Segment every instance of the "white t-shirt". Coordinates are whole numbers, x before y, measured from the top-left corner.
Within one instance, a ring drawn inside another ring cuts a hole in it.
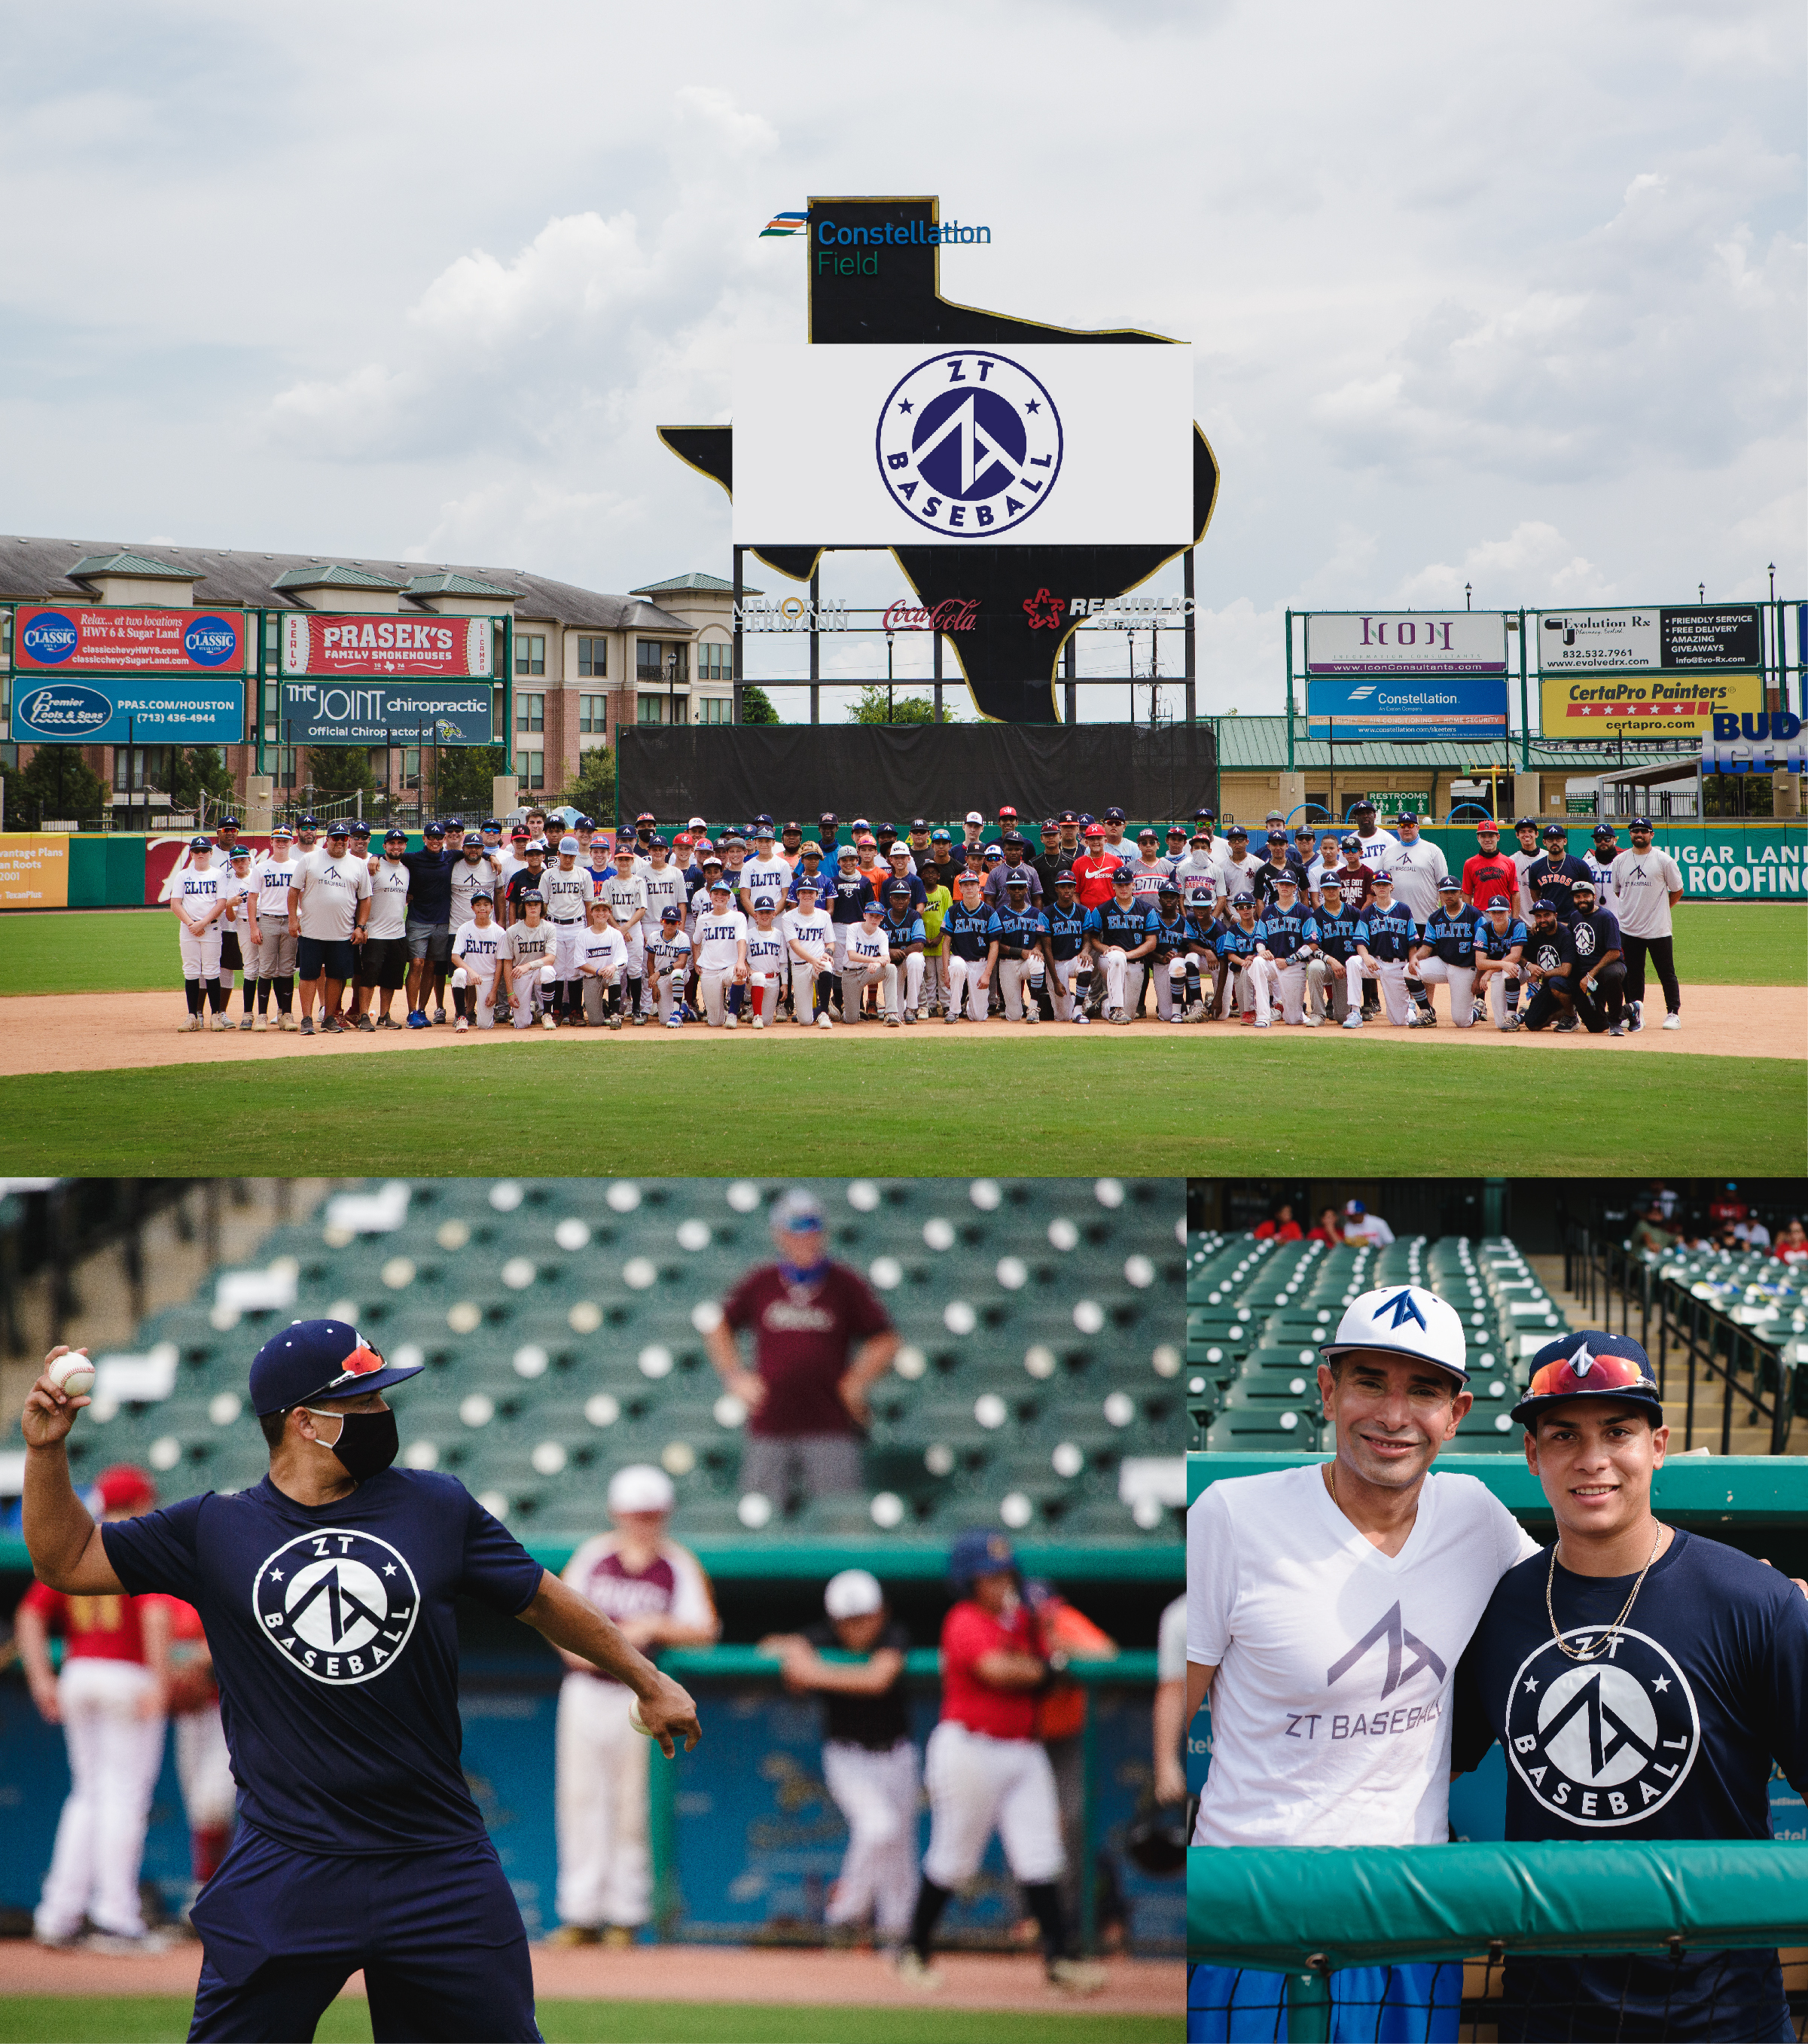
[[[1623,935],[1646,939],[1671,936],[1673,925],[1668,893],[1683,889],[1683,879],[1676,860],[1654,844],[1642,854],[1631,849],[1620,852],[1613,863],[1612,876],[1614,898],[1612,905]]]
[[[628,949],[620,931],[606,925],[600,928],[587,928],[576,938],[575,958],[581,972],[622,971],[628,963]]]
[[[846,926],[844,953],[850,966],[858,969],[889,962],[889,943],[882,922],[869,929],[864,924]]]
[[[1161,1612],[1158,1627],[1157,1679],[1159,1683],[1186,1679],[1186,1643],[1187,1600],[1184,1594],[1175,1598]]]
[[[472,896],[479,892],[491,894],[493,905],[503,885],[489,858],[481,856],[472,863],[462,855],[450,870],[451,909],[450,925],[456,932],[473,920]]]
[[[1188,1510],[1186,1658],[1218,1669],[1211,1694],[1212,1758],[1194,1836],[1195,1845],[1393,1846],[1447,1842],[1453,1684],[1457,1666],[1503,1573],[1540,1549],[1477,1478],[1432,1473],[1423,1483],[1416,1520],[1399,1556],[1384,1555],[1336,1508],[1316,1464],[1211,1484]]]
[[[322,851],[302,861],[297,882],[300,893],[300,911],[297,934],[315,940],[349,940],[355,925],[357,902],[369,897],[371,890],[367,857],[349,853],[336,860]]]
[[[770,860],[749,859],[742,867],[738,882],[750,901],[756,902],[762,894],[770,894],[777,904],[784,902],[793,875],[793,867],[776,855]]]
[[[1351,1243],[1382,1247],[1392,1243],[1395,1239],[1391,1227],[1377,1214],[1366,1213],[1359,1216],[1346,1215],[1343,1216],[1345,1241]]]
[[[1448,876],[1449,870],[1445,854],[1438,845],[1420,836],[1410,844],[1396,840],[1387,853],[1384,870],[1394,881],[1396,901],[1422,926],[1439,905],[1439,883]]]
[[[832,955],[833,936],[833,920],[826,911],[820,908],[807,915],[800,909],[793,909],[780,919],[779,927],[788,941],[821,951],[825,964]]]
[[[286,924],[288,917],[288,889],[295,880],[298,864],[293,855],[279,862],[272,855],[258,862],[254,870],[257,890],[255,912],[261,923],[267,920]]]
[[[1387,861],[1399,841],[1392,833],[1377,826],[1372,836],[1364,836],[1359,830],[1356,834],[1361,846],[1363,863],[1378,873],[1388,870]]]
[[[1220,896],[1232,903],[1246,896],[1254,897],[1257,891],[1255,876],[1261,863],[1246,855],[1240,863],[1227,855],[1220,863],[1219,870]]]
[[[693,937],[698,970],[704,971],[732,971],[738,961],[738,947],[747,935],[747,920],[737,909],[718,913],[705,906],[699,913]]]
[[[405,864],[385,858],[378,860],[375,874],[370,876],[371,907],[367,925],[367,937],[378,940],[400,939],[405,935],[405,906],[412,875]]]
[[[451,941],[451,955],[486,982],[495,978],[499,961],[508,951],[509,932],[493,920],[481,928],[474,919],[457,928]]]
[[[1220,889],[1219,864],[1215,855],[1191,851],[1171,863],[1176,884],[1180,888],[1184,905],[1188,912],[1214,905]]]
[[[670,936],[662,934],[649,939],[646,950],[655,976],[672,975],[681,982],[688,975],[693,947],[690,938],[680,928],[675,928]]]
[[[569,873],[557,866],[543,874],[540,889],[545,899],[547,919],[558,924],[582,924],[590,901],[594,897],[594,885],[587,870],[575,865]]]
[[[750,972],[782,975],[789,958],[787,939],[775,920],[772,927],[763,931],[755,923],[747,929],[747,939]]]

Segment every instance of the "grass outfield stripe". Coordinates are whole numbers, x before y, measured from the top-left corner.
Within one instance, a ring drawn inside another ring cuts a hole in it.
[[[179,996],[176,926],[170,911],[144,909],[17,914],[0,918],[0,993],[46,993],[167,989]],[[1729,905],[1683,902],[1674,912],[1679,974],[1685,982],[1706,985],[1802,985],[1808,982],[1808,909],[1791,903]]]
[[[705,1066],[628,1040],[612,1046],[607,1085],[576,1082],[566,1045],[522,1043],[507,1058],[372,1057],[285,1066],[279,1079],[262,1062],[0,1078],[5,1167],[12,1174],[190,1175],[201,1162],[296,1176],[362,1170],[440,1176],[491,1171],[503,1147],[512,1170],[559,1174],[631,1158],[637,1172],[758,1174],[801,1156],[823,1174],[1184,1173],[1289,1166],[1309,1155],[1319,1172],[1795,1175],[1804,1167],[1803,1079],[1798,1062],[1682,1055],[1624,1061],[1596,1056],[1561,1089],[1549,1064],[1514,1066],[1455,1044],[1416,1043],[1410,1074],[1388,1043],[1351,1039],[1331,1077],[1315,1043],[1203,1042],[1191,1031],[1112,1047],[1119,1055],[1090,1058],[1071,1040],[969,1041],[955,1057],[903,1035],[855,1073],[823,1059],[787,1059],[757,1092],[738,1083],[715,1098]]]
[[[549,2044],[1044,2044],[1052,2034],[1063,2044],[1173,2044],[1180,2016],[1089,2015],[1054,2004],[1035,2012],[631,2001],[609,2002],[547,2000],[538,2002],[538,2022]],[[178,1996],[9,1997],[0,1999],[0,2044],[178,2044],[187,2034],[193,2003]],[[372,2034],[367,2003],[351,1997],[330,2004],[315,2034],[322,2044],[367,2044]]]

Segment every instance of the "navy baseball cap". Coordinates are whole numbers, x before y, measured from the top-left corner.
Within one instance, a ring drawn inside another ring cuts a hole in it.
[[[877,899],[869,898],[862,905],[862,913],[866,914],[883,914],[883,905]]]
[[[1173,882],[1169,881],[1161,884],[1157,890],[1157,897],[1161,899],[1173,898],[1177,900],[1180,898],[1180,889]]]
[[[1508,897],[1503,895],[1496,895],[1490,898],[1487,905],[1489,912],[1510,910],[1511,905]]]
[[[437,821],[428,823],[424,830],[424,838],[443,837],[445,834],[445,829],[443,824]]]
[[[286,1411],[316,1398],[344,1397],[385,1389],[420,1373],[424,1364],[390,1365],[351,1324],[332,1319],[296,1321],[266,1342],[252,1360],[248,1389],[254,1410],[259,1418]]]
[[[352,820],[350,828],[350,834],[367,838],[372,834],[370,824],[361,819]]]
[[[1555,838],[1566,841],[1568,834],[1565,827],[1555,822],[1545,826],[1542,834],[1545,839]]]
[[[471,901],[474,905],[478,902],[493,903],[493,896],[488,891],[477,890],[473,893],[470,897]]]
[[[318,818],[311,813],[302,814],[297,820],[297,826],[318,829]]]
[[[1233,839],[1242,837],[1246,839],[1249,832],[1243,826],[1233,823],[1229,828],[1226,833],[1227,838]]]
[[[205,836],[198,834],[190,839],[189,848],[192,851],[205,850],[210,851],[214,848],[212,840]]]
[[[681,912],[676,905],[669,904],[661,911],[661,920],[662,923],[670,922],[676,923],[681,920]]]
[[[1343,837],[1341,842],[1341,849],[1345,851],[1359,851],[1362,849],[1360,838],[1353,833]]]
[[[1125,819],[1125,813],[1121,808],[1113,805],[1103,813],[1104,820],[1107,822],[1123,822]]]
[[[391,828],[386,832],[384,840],[386,843],[399,841],[405,843],[407,833],[399,827]],[[466,834],[468,840],[470,834]]]
[[[1215,812],[1207,809],[1200,809],[1195,812],[1195,821],[1215,822]]]
[[[776,900],[770,895],[763,894],[754,899],[754,906],[755,912],[775,912],[777,906]]]
[[[1268,832],[1266,841],[1270,844],[1284,846],[1288,843],[1287,834],[1284,830],[1277,828]]]
[[[1651,820],[1649,817],[1640,816],[1631,819],[1629,826],[1629,829],[1651,831],[1653,827]]]
[[[231,847],[230,856],[235,862],[242,859],[248,860],[253,855],[251,847],[241,843]]]
[[[1008,870],[1005,878],[1005,884],[1008,889],[1018,888],[1027,889],[1029,879],[1027,871],[1019,869],[1015,870]]]
[[[889,897],[894,900],[902,897],[907,900],[910,898],[911,890],[908,882],[900,880],[892,886],[888,890]],[[1012,881],[1011,885],[1023,885],[1027,883]]]
[[[1114,870],[1111,878],[1114,886],[1132,887],[1134,883],[1134,877],[1127,868],[1120,865]]]
[[[1461,880],[1455,876],[1448,874],[1438,882],[1438,891],[1441,893],[1445,892],[1461,893]]]
[[[1058,886],[1077,885],[1075,876],[1071,871],[1063,869],[1054,876],[1054,886]]]
[[[1398,812],[1395,820],[1396,823],[1404,823],[1410,822],[1416,824],[1419,820],[1418,812],[1410,809]]]
[[[227,815],[219,820],[217,828],[223,830],[229,828],[236,830],[240,828],[240,818],[233,815]]]
[[[806,875],[801,875],[796,882],[796,888],[800,897],[805,891],[815,895],[820,895],[823,890],[819,882]]]
[[[1605,1397],[1641,1403],[1652,1410],[1654,1424],[1663,1424],[1663,1407],[1653,1368],[1645,1349],[1634,1339],[1591,1329],[1567,1335],[1538,1350],[1532,1359],[1532,1372],[1525,1395],[1511,1411],[1511,1420],[1528,1426],[1560,1402],[1580,1397]]]
[[[1015,1558],[1011,1542],[1001,1533],[973,1528],[958,1535],[950,1548],[947,1565],[947,1577],[958,1595],[965,1595],[977,1577],[1012,1571],[1015,1566]]]
[[[1597,840],[1606,839],[1611,840],[1618,836],[1614,826],[1605,822],[1601,822],[1594,828],[1593,835]]]
[[[1061,811],[1058,820],[1061,824],[1077,823],[1080,820],[1079,813],[1071,809],[1067,809]]]
[[[1537,820],[1533,817],[1523,815],[1515,820],[1514,826],[1515,832],[1528,828],[1537,828]]]

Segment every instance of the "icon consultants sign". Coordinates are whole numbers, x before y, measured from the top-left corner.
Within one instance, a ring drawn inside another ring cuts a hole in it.
[[[1313,613],[1306,619],[1306,667],[1311,675],[1351,674],[1505,674],[1507,671],[1505,616],[1499,612],[1408,613]]]
[[[73,605],[64,607],[21,605],[15,624],[15,659],[19,670],[95,674],[180,673],[244,673],[252,643],[243,612]]]

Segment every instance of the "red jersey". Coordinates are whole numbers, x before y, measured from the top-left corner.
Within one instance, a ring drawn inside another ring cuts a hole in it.
[[[1499,854],[1489,857],[1478,854],[1466,860],[1462,870],[1461,889],[1464,899],[1486,912],[1487,903],[1496,893],[1505,894],[1511,905],[1515,904],[1518,893],[1518,871],[1511,859]]]
[[[219,1689],[209,1660],[202,1672],[199,1652],[206,1648],[206,1637],[201,1616],[192,1605],[173,1596],[161,1593],[159,1599],[168,1611],[171,1631],[171,1663],[175,1680],[171,1700],[172,1716],[206,1709],[219,1701]]]
[[[1296,1222],[1291,1220],[1279,1224],[1271,1220],[1265,1220],[1253,1229],[1254,1238],[1259,1239],[1273,1239],[1282,1243],[1298,1242],[1303,1239],[1303,1231]]]
[[[838,1385],[850,1366],[852,1349],[867,1338],[889,1331],[892,1323],[877,1298],[858,1274],[843,1265],[830,1262],[820,1276],[805,1283],[792,1283],[777,1262],[755,1267],[723,1303],[725,1324],[736,1332],[751,1327],[755,1331],[754,1370],[766,1385],[766,1397],[747,1421],[750,1433],[763,1436],[856,1435],[860,1431],[839,1395]]]
[[[139,1607],[144,1600],[123,1594],[69,1596],[35,1581],[21,1600],[20,1608],[36,1612],[51,1632],[65,1639],[65,1659],[87,1658],[145,1663]]]
[[[1038,1700],[1029,1692],[1000,1689],[985,1682],[974,1673],[974,1663],[992,1652],[1038,1653],[1040,1645],[1028,1608],[1021,1604],[1012,1605],[1006,1619],[995,1618],[973,1601],[962,1601],[947,1613],[941,1637],[942,1690],[942,1718],[961,1723],[973,1731],[998,1739],[1029,1739],[1035,1735]]]
[[[1084,853],[1073,860],[1070,869],[1075,875],[1077,899],[1081,905],[1089,908],[1100,907],[1114,897],[1110,876],[1124,861],[1105,851],[1096,856]]]

